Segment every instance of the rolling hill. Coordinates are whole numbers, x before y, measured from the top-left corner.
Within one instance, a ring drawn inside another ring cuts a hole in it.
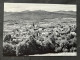
[[[19,22],[20,21],[44,21],[45,19],[49,19],[60,18],[64,18],[62,17],[67,18],[76,18],[76,12],[72,11],[64,11],[50,12],[41,10],[31,11],[25,10],[27,11],[17,12],[4,12],[4,21],[8,21],[6,22],[10,21],[14,22],[13,21]]]

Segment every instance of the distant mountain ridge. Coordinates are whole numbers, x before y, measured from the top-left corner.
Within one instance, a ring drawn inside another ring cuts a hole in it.
[[[62,11],[50,12],[42,10],[28,11],[27,9],[26,11],[18,12],[4,12],[4,21],[24,21],[22,20],[29,21],[41,21],[45,19],[51,19],[63,17],[66,18],[66,17],[69,18],[69,17],[72,18],[76,18],[76,12],[74,11]]]
[[[74,13],[76,16],[76,11],[53,11],[56,13],[64,13],[69,14]],[[23,13],[34,12],[50,12],[48,11],[43,10],[39,10],[31,11],[27,10],[25,11],[20,11]],[[8,12],[4,11],[4,15],[6,13],[21,13],[19,12]],[[51,13],[53,13],[52,11]]]
[[[76,15],[76,12],[74,11],[56,11],[56,13],[62,13],[69,14]]]

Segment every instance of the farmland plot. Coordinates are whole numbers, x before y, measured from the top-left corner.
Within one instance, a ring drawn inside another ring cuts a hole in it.
[[[77,52],[76,54],[77,48],[77,40],[76,35],[77,37],[76,30],[77,27],[76,22],[76,12],[74,11],[63,11],[51,12],[43,10],[37,10],[33,11],[29,11],[13,12],[4,12],[4,19],[3,40],[3,55],[6,56],[61,56],[65,55],[67,56],[71,55],[69,56],[76,56]]]

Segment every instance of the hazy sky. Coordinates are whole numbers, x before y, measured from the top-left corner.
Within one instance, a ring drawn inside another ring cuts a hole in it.
[[[61,11],[59,10],[66,11],[76,11],[76,5],[72,5],[62,4],[39,4],[25,3],[4,3],[4,11],[9,12],[19,12],[27,10],[34,11],[35,10],[39,10],[52,11],[50,12],[55,11]]]

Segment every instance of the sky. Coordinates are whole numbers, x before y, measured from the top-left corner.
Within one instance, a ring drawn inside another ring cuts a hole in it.
[[[76,5],[72,5],[64,4],[36,4],[32,3],[34,4],[30,3],[4,3],[4,11],[7,12],[19,12],[27,10],[33,11],[38,10],[43,10],[51,12],[58,11],[76,11]]]

